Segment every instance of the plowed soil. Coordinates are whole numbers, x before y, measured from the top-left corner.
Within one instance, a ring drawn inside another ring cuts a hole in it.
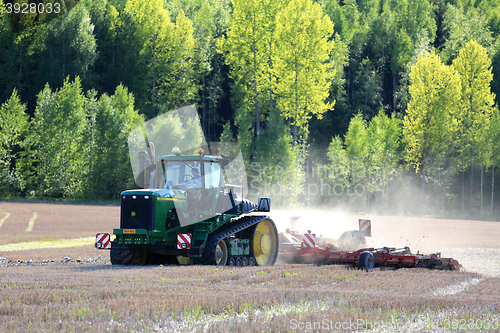
[[[413,252],[428,253],[441,252],[443,257],[451,257],[458,260],[464,267],[465,271],[479,273],[489,276],[500,276],[500,265],[497,260],[500,256],[500,222],[389,216],[350,215],[337,212],[293,210],[272,210],[270,215],[276,223],[279,231],[283,231],[291,227],[291,218],[300,216],[299,223],[294,225],[300,233],[310,230],[318,236],[332,239],[332,244],[345,230],[358,230],[358,219],[371,219],[372,236],[367,238],[367,246],[375,247],[388,246],[398,247],[409,246]],[[112,233],[112,229],[119,226],[120,207],[116,205],[95,205],[11,202],[2,201],[0,205],[0,245],[41,240],[75,239],[85,237],[91,237],[100,232]],[[64,257],[86,259],[100,256],[109,258],[109,252],[95,249],[93,242],[85,246],[14,251],[0,251],[0,257],[15,260],[44,259],[52,259]],[[29,225],[36,212],[36,216],[31,231],[27,231]]]
[[[301,216],[302,225],[294,224],[301,232],[309,230],[334,242],[344,231],[358,229],[358,219],[371,219],[373,235],[367,239],[367,246],[410,246],[413,252],[442,252],[443,256],[452,256],[463,264],[465,272],[436,271],[417,269],[365,272],[338,266],[291,265],[281,264],[271,267],[217,267],[201,266],[182,267],[160,266],[134,267],[110,266],[108,251],[96,250],[92,239],[86,246],[29,249],[10,252],[9,245],[23,243],[26,248],[42,239],[45,244],[55,244],[61,239],[90,239],[100,232],[112,232],[119,224],[119,206],[0,202],[0,267],[0,331],[11,332],[67,331],[164,332],[329,332],[352,331],[389,332],[446,332],[464,329],[468,331],[497,331],[500,326],[499,302],[500,268],[497,259],[500,254],[500,223],[494,222],[377,216],[357,216],[331,212],[273,210],[270,214],[281,232],[290,227],[291,218]]]

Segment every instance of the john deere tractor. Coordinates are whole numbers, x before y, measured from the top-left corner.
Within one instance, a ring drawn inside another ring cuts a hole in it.
[[[255,212],[270,212],[270,198],[260,198],[256,204],[244,198],[245,185],[229,184],[227,179],[245,179],[244,170],[235,155],[234,145],[226,144],[211,144],[220,154],[206,154],[203,148],[186,153],[179,147],[173,147],[169,154],[155,157],[155,145],[151,142],[146,150],[136,152],[137,162],[132,161],[139,189],[125,191],[121,193],[121,207],[120,228],[112,230],[116,238],[110,242],[110,234],[97,234],[96,247],[100,249],[109,248],[112,265],[138,265],[164,263],[179,264],[228,265],[232,266],[273,265],[277,259],[279,242],[275,223],[266,215]],[[152,129],[145,128],[149,137],[154,137]],[[170,114],[171,122],[175,122],[177,118]],[[228,150],[227,154],[222,154],[224,147]],[[185,141],[178,138],[177,143]],[[192,148],[193,142],[186,146]]]

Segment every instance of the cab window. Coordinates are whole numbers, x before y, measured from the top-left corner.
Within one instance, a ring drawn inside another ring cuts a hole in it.
[[[204,162],[205,180],[205,188],[219,188],[221,185],[221,171],[219,163],[211,162]]]

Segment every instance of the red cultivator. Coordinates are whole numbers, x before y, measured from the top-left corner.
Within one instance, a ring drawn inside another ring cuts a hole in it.
[[[401,268],[421,268],[447,270],[460,270],[462,266],[455,260],[451,258],[442,258],[440,252],[427,255],[417,253],[413,254],[408,247],[398,248],[385,247],[377,248],[362,248],[355,251],[344,251],[332,245],[319,248],[316,244],[316,236],[310,232],[303,235],[288,230],[284,233],[280,233],[279,237],[280,241],[280,247],[279,258],[286,262],[295,263],[309,263],[321,265],[339,264],[369,270],[375,267],[396,269]],[[371,232],[371,228],[369,220],[360,220],[360,231],[352,231],[370,236]],[[363,228],[368,221],[369,234]],[[364,245],[366,246],[364,236],[361,236]]]
[[[440,253],[436,253],[428,255],[416,254],[412,254],[408,247],[400,248],[391,248],[387,247],[377,248],[366,248],[351,252],[339,251],[335,249],[314,247],[315,248],[300,246],[294,250],[279,254],[279,257],[289,262],[297,263],[330,264],[342,264],[369,270],[375,267],[388,268],[422,268],[448,270],[459,270],[462,266],[455,260],[451,258],[442,258]]]

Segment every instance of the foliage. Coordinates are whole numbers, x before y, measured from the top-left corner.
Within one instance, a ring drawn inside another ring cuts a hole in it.
[[[333,107],[333,103],[325,103],[328,96],[333,65],[330,58],[333,47],[333,42],[330,38],[333,33],[333,25],[329,17],[323,13],[321,7],[310,0],[291,0],[288,4],[276,17],[276,31],[279,57],[276,62],[278,82],[277,90],[279,104],[285,118],[291,119],[294,126],[293,138],[296,142],[299,134],[305,143],[308,133],[308,122],[313,114],[321,120],[323,112]]]
[[[387,190],[388,183],[391,177],[395,175],[398,170],[402,152],[401,137],[401,120],[393,116],[389,118],[381,109],[379,114],[371,120],[368,128],[371,165],[371,172],[377,176],[372,178],[372,183],[378,180],[379,189],[384,192],[387,200],[388,195]]]
[[[25,181],[19,173],[20,168],[19,163],[20,151],[24,145],[26,139],[26,135],[29,130],[28,116],[25,112],[26,106],[21,103],[17,92],[15,89],[10,98],[0,106],[0,156],[4,156],[0,160],[0,169],[3,181],[0,185],[0,190],[5,190],[9,192],[13,191],[12,185],[18,190],[23,190]]]
[[[89,70],[93,67],[96,57],[96,41],[93,33],[94,27],[90,19],[88,11],[81,3],[80,5],[59,18],[41,26],[37,29],[34,37],[36,41],[33,45],[33,52],[37,53],[39,60],[37,64],[36,79],[42,87],[46,83],[52,86],[58,87],[63,86],[68,75],[74,79],[77,75],[81,77],[80,81],[89,87],[94,85],[93,71]]]
[[[477,167],[482,165],[489,166],[490,162],[487,155],[490,149],[486,143],[487,126],[493,111],[495,95],[491,93],[491,83],[493,76],[491,69],[491,61],[488,56],[486,49],[476,42],[472,40],[460,50],[459,55],[453,62],[454,67],[460,75],[462,93],[461,93],[460,106],[455,117],[458,125],[453,127],[457,133],[455,141],[460,157],[460,162],[462,170],[467,168],[468,164],[471,162]]]
[[[233,134],[231,129],[231,125],[230,121],[227,121],[224,125],[223,131],[221,135],[220,140],[222,142],[232,142],[233,140]]]
[[[134,91],[140,107],[148,114],[150,118],[154,118],[159,112],[158,103],[162,104],[168,109],[176,108],[190,103],[196,99],[197,85],[196,86],[193,58],[195,47],[192,22],[186,18],[184,12],[180,11],[176,18],[176,23],[172,22],[169,14],[160,0],[154,1],[130,0],[124,10],[125,37],[132,46],[133,53],[128,54],[126,61],[128,71],[124,77],[124,83]]]
[[[302,190],[301,185],[304,180],[304,173],[302,170],[302,166],[304,159],[299,146],[292,147],[291,142],[292,138],[283,119],[281,118],[279,109],[275,108],[269,116],[268,125],[261,135],[256,143],[256,148],[254,158],[250,168],[251,186],[256,197],[270,197],[278,206],[290,206],[296,202]]]
[[[2,4],[0,19],[0,104],[23,112],[19,135],[1,128],[2,195],[89,199],[115,198],[120,189],[132,186],[124,138],[138,124],[174,108],[195,103],[201,117],[202,127],[209,141],[237,141],[247,164],[289,171],[284,175],[269,170],[261,182],[280,184],[292,194],[288,197],[278,195],[277,201],[286,204],[301,201],[300,186],[305,184],[304,170],[308,164],[325,165],[331,173],[320,180],[340,184],[350,191],[358,184],[367,190],[362,196],[368,210],[384,197],[387,205],[404,186],[414,185],[419,179],[434,191],[425,193],[425,202],[442,202],[450,208],[458,204],[458,192],[468,186],[471,205],[477,207],[483,191],[479,191],[480,178],[472,170],[499,164],[495,144],[495,105],[500,95],[500,43],[500,7],[496,1],[428,0],[343,0],[249,0],[175,0],[171,1],[119,0],[82,0],[68,13],[35,29],[13,33]],[[320,202],[331,202],[334,198],[325,194]],[[494,181],[495,174],[488,171],[483,176]],[[410,168],[419,170],[420,175],[404,172]]]
[[[95,103],[96,109],[95,133],[92,140],[93,144],[91,148],[91,179],[89,191],[91,197],[105,199],[116,198],[122,190],[136,186],[131,176],[132,172],[129,160],[127,142],[129,133],[143,121],[134,108],[134,99],[132,94],[124,87],[120,84],[112,96],[102,95],[98,101],[87,101],[90,103]]]
[[[405,158],[409,165],[424,174],[432,167],[441,167],[448,151],[445,149],[449,146],[451,130],[453,126],[452,117],[456,113],[459,106],[457,96],[461,96],[459,74],[451,67],[444,65],[435,53],[420,55],[411,70],[410,77],[412,81],[409,90],[412,99],[408,106],[407,114],[403,121],[403,136],[405,140],[406,148]]]
[[[488,49],[490,55],[496,54],[496,49],[495,42],[486,20],[480,13],[479,10],[472,8],[468,12],[464,12],[464,9],[455,7],[453,5],[449,4],[445,14],[444,23],[444,29],[448,32],[449,36],[446,40],[442,54],[444,61],[450,63],[458,54],[460,49],[466,45],[469,41],[474,40],[484,47]]]

